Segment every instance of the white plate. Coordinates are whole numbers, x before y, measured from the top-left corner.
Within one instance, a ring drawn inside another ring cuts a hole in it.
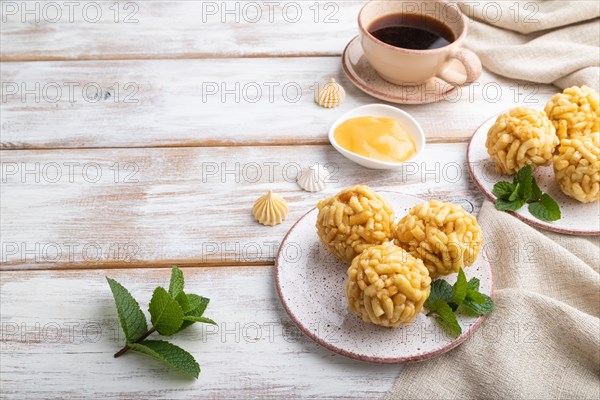
[[[483,317],[474,317],[458,314],[458,321],[463,331],[462,335],[454,339],[448,336],[435,317],[427,317],[422,313],[418,315],[413,323],[407,326],[393,329],[377,326],[366,322],[348,310],[344,287],[348,266],[331,255],[319,241],[315,225],[318,211],[313,209],[300,219],[290,230],[284,239],[276,259],[275,280],[280,299],[294,323],[310,338],[332,351],[358,360],[382,363],[399,363],[422,360],[447,352],[457,346],[470,336],[482,322]],[[481,282],[480,291],[491,296],[493,283],[492,270],[482,251],[473,265],[465,269],[466,278],[478,277]],[[424,201],[415,197],[393,192],[382,192],[400,219],[409,209]],[[446,278],[452,285],[456,279],[456,273]]]
[[[561,219],[553,222],[545,222],[536,218],[529,213],[526,205],[512,214],[531,225],[540,228],[561,233],[575,235],[600,235],[600,202],[585,204],[581,203],[565,195],[555,181],[553,167],[551,165],[546,167],[536,167],[534,176],[541,190],[551,195],[559,204],[561,211]],[[513,177],[500,174],[495,171],[494,163],[489,157],[485,144],[489,130],[496,120],[497,115],[485,122],[476,130],[471,139],[467,151],[467,162],[472,178],[479,188],[490,201],[495,202],[496,198],[492,192],[493,186],[500,181],[507,181],[512,182]]]

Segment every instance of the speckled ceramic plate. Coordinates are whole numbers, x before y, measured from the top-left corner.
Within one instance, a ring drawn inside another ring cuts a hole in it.
[[[535,227],[566,234],[577,235],[600,235],[600,203],[583,204],[565,195],[555,180],[553,166],[535,168],[534,176],[542,191],[551,195],[559,203],[561,210],[561,219],[554,222],[545,222],[533,217],[525,206],[515,212],[510,212],[516,217]],[[467,151],[467,159],[469,170],[474,181],[479,188],[490,201],[495,201],[496,197],[492,193],[493,186],[500,181],[512,181],[512,177],[496,173],[493,161],[490,160],[485,144],[487,137],[487,133],[496,120],[496,115],[485,122],[476,130],[471,139]]]
[[[364,322],[361,318],[348,310],[344,287],[348,266],[331,255],[319,241],[315,227],[318,211],[313,209],[300,219],[290,230],[284,239],[276,259],[275,278],[278,293],[286,310],[296,325],[314,341],[332,351],[358,360],[382,363],[399,363],[422,360],[442,354],[456,347],[471,335],[482,322],[483,317],[457,316],[464,333],[458,338],[449,338],[435,317],[426,317],[424,313],[419,314],[413,323],[404,327],[391,329]],[[481,282],[481,291],[491,296],[493,281],[491,268],[482,251],[474,265],[465,269],[467,278],[478,277]],[[400,219],[409,209],[424,201],[415,197],[393,192],[382,192]],[[455,274],[446,278],[452,285],[456,279]]]
[[[371,66],[366,59],[358,36],[348,43],[343,53],[342,58],[342,63],[343,69],[349,80],[362,91],[376,98],[393,103],[400,104],[424,104],[438,102],[447,98],[454,99],[454,92],[459,88],[439,78],[432,78],[425,83],[420,85],[412,85],[401,86],[385,81]]]

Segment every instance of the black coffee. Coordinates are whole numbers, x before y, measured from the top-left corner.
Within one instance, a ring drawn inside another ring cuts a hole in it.
[[[399,13],[384,16],[374,21],[370,26],[368,30],[375,38],[392,46],[406,49],[421,50],[441,48],[451,43],[456,39],[451,29],[443,23],[431,17],[424,15],[406,14]]]

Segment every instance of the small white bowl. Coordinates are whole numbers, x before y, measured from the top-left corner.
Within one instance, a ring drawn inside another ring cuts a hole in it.
[[[371,104],[358,107],[348,112],[339,118],[331,127],[329,133],[329,140],[332,145],[337,151],[350,160],[364,167],[374,169],[396,169],[400,168],[407,162],[413,161],[421,154],[425,147],[425,135],[421,126],[414,118],[407,113],[395,107],[382,104]],[[349,119],[365,116],[391,118],[396,120],[403,126],[414,141],[416,148],[416,154],[411,158],[403,162],[389,162],[381,161],[366,157],[352,152],[339,145],[335,140],[334,133],[336,128],[342,123]]]

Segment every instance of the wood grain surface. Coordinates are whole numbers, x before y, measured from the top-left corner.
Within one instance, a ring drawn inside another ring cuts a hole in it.
[[[2,218],[1,231],[3,256],[1,268],[5,270],[51,268],[97,268],[178,265],[239,265],[272,263],[280,242],[287,231],[298,218],[315,206],[318,200],[354,184],[368,184],[374,188],[399,191],[427,198],[459,201],[468,211],[477,212],[483,197],[471,182],[465,163],[466,144],[431,144],[421,159],[408,164],[403,171],[375,171],[356,166],[327,145],[246,147],[33,151],[2,151],[3,184],[0,191]],[[254,222],[251,213],[252,205],[257,198],[271,189],[280,194],[288,201],[290,211],[286,222],[275,227],[264,227]],[[314,162],[327,165],[331,174],[327,190],[319,193],[304,193],[295,182],[299,173]]]
[[[0,154],[1,162],[0,209],[0,397],[9,399],[286,398],[381,398],[402,370],[400,366],[360,363],[329,352],[303,336],[286,315],[274,290],[272,262],[287,229],[320,199],[352,184],[365,183],[373,187],[457,202],[476,214],[484,198],[470,180],[465,163],[466,141],[483,120],[518,104],[540,109],[557,88],[512,81],[485,72],[479,81],[440,103],[418,106],[399,106],[421,122],[429,145],[423,156],[400,171],[370,171],[345,160],[327,142],[327,132],[332,123],[345,112],[359,105],[380,102],[360,92],[342,74],[339,54],[358,32],[356,16],[364,1],[106,1],[44,2],[1,1],[0,7]],[[206,314],[219,322],[217,327],[194,326],[172,340],[193,353],[203,369],[199,381],[188,381],[162,364],[133,353],[114,360],[113,356],[124,342],[105,275],[124,283],[146,310],[151,290],[166,283],[173,263],[185,267],[187,289],[213,299]],[[290,213],[284,223],[274,228],[257,225],[250,214],[254,200],[271,188],[289,202]],[[312,194],[301,191],[295,182],[300,169],[314,162],[327,165],[331,174],[327,191]],[[315,85],[333,77],[343,84],[348,94],[345,104],[334,110],[320,109],[313,101]]]
[[[340,54],[345,44],[358,32],[357,15],[364,1],[186,1],[81,1],[68,6],[65,2],[37,1],[31,4],[9,1],[3,2],[2,46],[0,53],[2,60],[10,61],[190,58],[280,56],[315,56]]]
[[[124,338],[119,326],[113,299],[104,275],[112,277],[128,288],[145,311],[154,287],[168,284],[169,269],[156,269],[72,271],[2,272],[0,279],[2,311],[0,366],[3,398],[20,399],[40,398],[53,399],[137,398],[141,399],[248,398],[270,399],[307,397],[324,398],[380,398],[390,386],[400,370],[400,366],[361,363],[335,354],[315,344],[298,330],[283,311],[274,286],[272,267],[185,268],[186,290],[212,298],[205,314],[217,322],[218,326],[195,325],[168,340],[191,352],[199,363],[202,370],[198,381],[184,378],[165,365],[138,354],[127,354],[117,359],[112,355],[123,346]],[[337,327],[314,326],[335,334]]]
[[[143,61],[102,61],[7,63],[2,64],[3,90],[0,117],[2,132],[0,146],[5,149],[42,148],[80,148],[286,144],[326,144],[328,129],[338,117],[357,106],[380,102],[356,89],[345,77],[341,70],[339,57],[313,58],[223,59]],[[531,85],[507,80],[485,72],[478,83],[460,89],[445,101],[432,105],[404,105],[399,107],[414,116],[421,123],[429,142],[466,141],[478,126],[489,117],[519,104],[541,109],[557,89],[547,85]],[[346,88],[348,95],[343,105],[333,110],[320,108],[313,100],[317,85],[334,77]]]

